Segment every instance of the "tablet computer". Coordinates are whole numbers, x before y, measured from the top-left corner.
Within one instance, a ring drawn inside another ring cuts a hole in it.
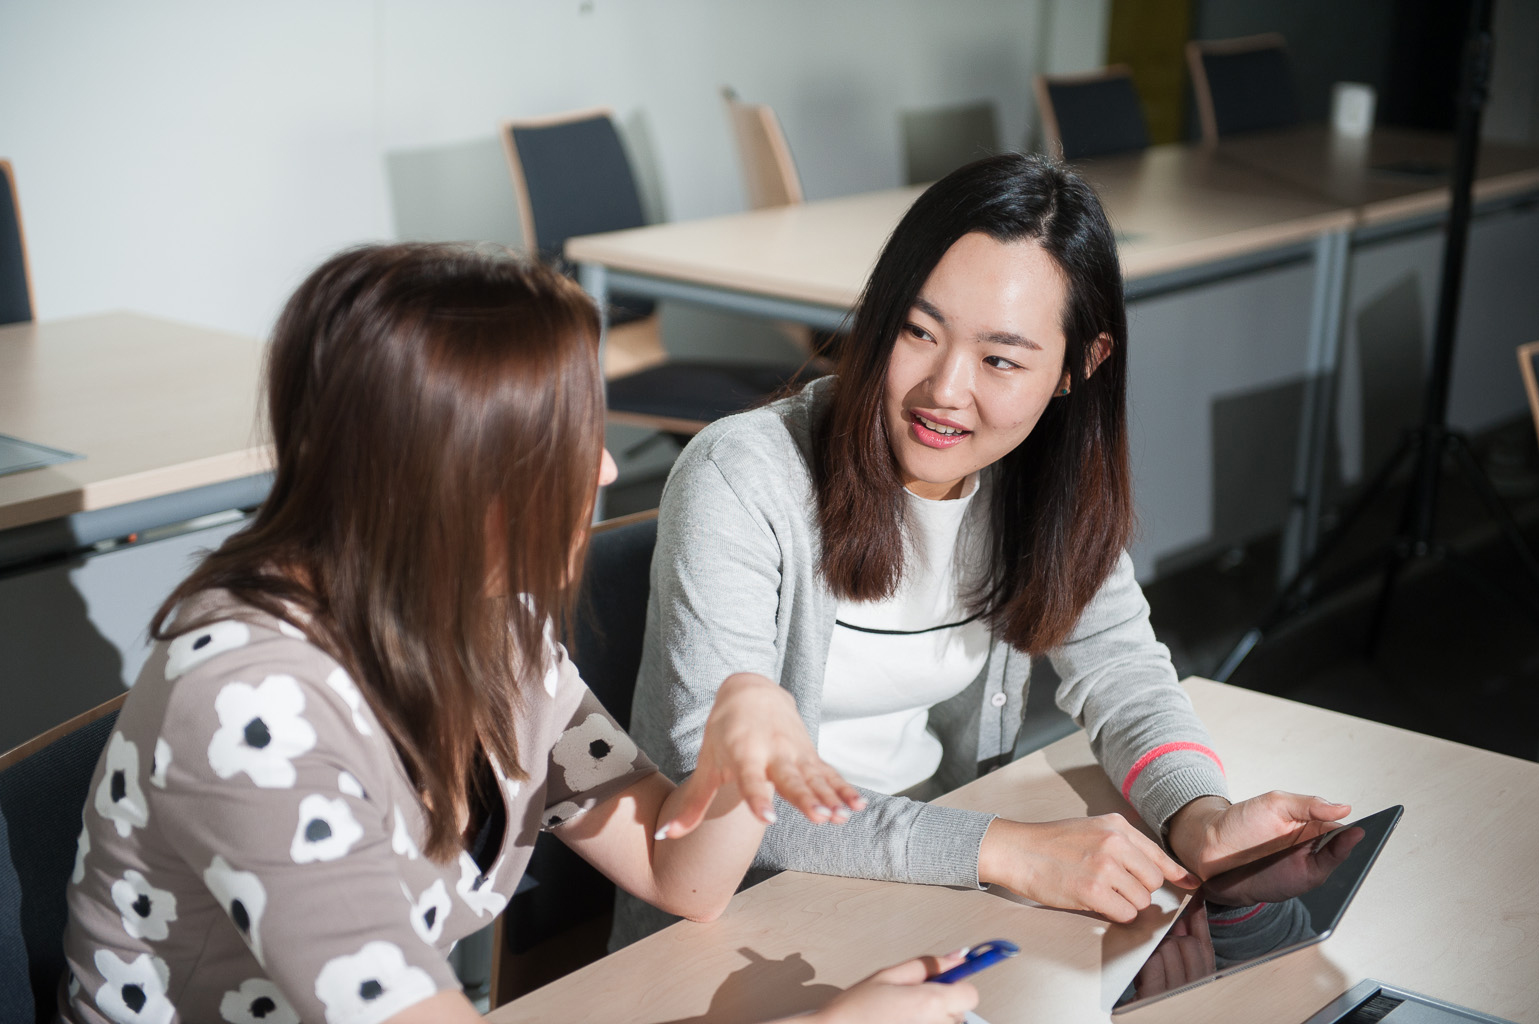
[[[1274,853],[1209,879],[1188,903],[1140,969],[1136,979],[1115,1003],[1111,1012],[1118,1014],[1177,994],[1323,941],[1334,931],[1404,810],[1397,805],[1347,824],[1317,838]]]

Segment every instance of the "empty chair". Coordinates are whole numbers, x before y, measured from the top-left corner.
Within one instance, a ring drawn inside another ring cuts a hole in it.
[[[63,935],[67,919],[66,890],[76,862],[77,846],[90,780],[127,694],[120,695],[0,757],[0,811],[9,832],[9,850],[0,852],[12,861],[19,891],[21,928],[32,995],[38,1021],[55,1019],[58,988],[65,970]],[[0,901],[0,922],[15,909]],[[5,883],[0,880],[0,899],[11,900]],[[0,969],[13,972],[19,965],[7,961]],[[15,985],[14,975],[0,988],[0,992]]]
[[[906,111],[901,114],[901,128],[904,144],[905,181],[911,185],[936,181],[958,168],[999,151],[994,103],[984,102],[933,109]]]
[[[18,196],[12,167],[9,161],[0,159],[0,325],[35,320],[35,304],[33,298]]]
[[[1043,125],[1046,147],[1050,154],[1069,161],[1144,149],[1150,144],[1142,104],[1127,65],[1114,65],[1095,72],[1070,75],[1036,75],[1034,81],[1036,97]]]
[[[1253,131],[1285,127],[1298,123],[1300,118],[1294,82],[1283,36],[1269,33],[1231,39],[1187,42],[1186,55],[1204,141],[1211,145],[1224,136]]]
[[[498,1000],[511,998],[600,957],[605,953],[615,886],[552,834],[540,834],[522,884],[504,917]],[[628,726],[644,636],[651,559],[657,532],[656,510],[594,526],[584,573],[571,655],[587,685],[622,726]]]
[[[642,227],[644,219],[634,174],[608,109],[598,108],[545,118],[503,122],[502,135],[520,209],[528,250],[558,261],[568,237]],[[656,309],[651,301],[612,294],[605,362],[610,420],[681,435],[693,434],[718,417],[742,410],[769,396],[803,373],[803,366],[770,366],[702,361],[668,361],[659,341]]]
[[[743,103],[731,87],[723,87],[722,93],[742,167],[749,208],[757,209],[801,203],[804,198],[799,174],[777,116],[769,105]]]

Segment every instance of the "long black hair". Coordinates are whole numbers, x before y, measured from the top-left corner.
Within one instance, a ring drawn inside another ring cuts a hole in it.
[[[1070,394],[1053,399],[1027,438],[999,461],[992,483],[990,554],[987,577],[969,598],[997,634],[1019,649],[1040,653],[1063,642],[1129,542],[1133,519],[1126,414],[1127,325],[1121,273],[1113,234],[1094,190],[1073,172],[1047,159],[1011,154],[980,160],[948,175],[924,192],[901,220],[886,244],[859,301],[849,336],[842,347],[829,409],[818,425],[813,464],[823,549],[821,571],[832,591],[849,600],[876,600],[895,593],[903,567],[903,488],[881,408],[892,349],[924,284],[944,254],[964,235],[978,231],[1001,243],[1035,242],[1053,259],[1069,286],[1062,322]],[[1102,336],[1110,343],[1106,356],[1087,378],[1087,359]]]

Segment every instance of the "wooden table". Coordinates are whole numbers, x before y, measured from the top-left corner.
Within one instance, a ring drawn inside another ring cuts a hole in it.
[[[692,301],[745,313],[799,319],[824,328],[836,327],[854,304],[889,233],[924,188],[910,187],[717,217],[573,238],[566,243],[565,256],[581,266],[585,285],[598,296],[614,290]],[[1119,250],[1132,291],[1142,282],[1174,273],[1223,270],[1223,262],[1307,242],[1325,232],[1349,228],[1353,219],[1350,210],[1330,199],[1279,188],[1275,181],[1199,147],[1168,145],[1129,155],[1088,162],[1081,169],[1097,188],[1120,239]]]
[[[263,493],[271,452],[259,436],[257,404],[264,344],[249,338],[131,313],[110,314],[0,327],[0,433],[80,454],[84,459],[0,477],[0,546],[0,561],[39,555],[39,543],[78,546],[226,508]]]
[[[1336,933],[1323,943],[1116,1019],[1133,1024],[1243,1020],[1295,1024],[1366,976],[1523,1022],[1539,1020],[1539,765],[1208,681],[1188,680],[1187,685],[1222,754],[1237,798],[1280,787],[1351,802],[1359,815],[1403,802],[1406,813]],[[873,970],[921,952],[939,952],[999,936],[1021,944],[1022,955],[975,977],[982,999],[978,1012],[991,1023],[1106,1021],[1126,960],[1119,953],[1153,934],[1152,918],[1121,927],[1084,915],[1025,905],[1005,894],[787,873],[737,895],[723,918],[708,925],[680,923],[499,1009],[488,1017],[492,1022],[745,1022],[810,1008]],[[1077,733],[949,795],[943,802],[1040,820],[1126,808]]]

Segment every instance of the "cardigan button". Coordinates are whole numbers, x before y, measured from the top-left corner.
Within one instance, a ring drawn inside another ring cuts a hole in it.
[[[1002,692],[993,695],[990,700],[991,704],[996,708],[1003,707],[1007,701],[1006,695]]]

